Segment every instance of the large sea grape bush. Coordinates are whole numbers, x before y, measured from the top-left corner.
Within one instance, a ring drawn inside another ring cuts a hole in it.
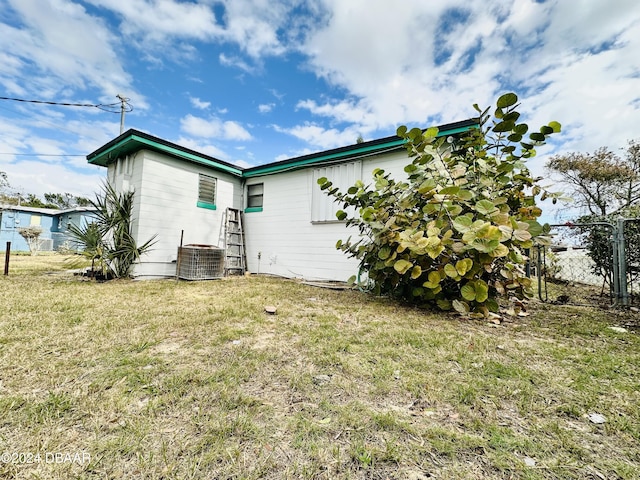
[[[411,303],[435,305],[443,310],[454,310],[473,316],[486,316],[499,310],[498,297],[523,300],[533,295],[532,281],[526,274],[527,251],[537,244],[550,244],[549,230],[537,221],[543,211],[536,205],[536,198],[551,198],[554,203],[558,196],[539,184],[542,178],[533,178],[525,162],[536,155],[535,147],[544,144],[548,136],[560,131],[560,123],[553,121],[532,133],[526,123],[519,123],[518,96],[508,92],[498,99],[495,109],[474,107],[478,113],[477,127],[453,136],[441,135],[437,128],[426,129],[399,127],[396,134],[404,139],[411,162],[404,168],[408,178],[396,181],[382,169],[373,170],[373,181],[369,186],[360,181],[342,193],[326,178],[318,179],[319,187],[344,206],[337,213],[337,218],[358,229],[359,235],[337,243],[337,248],[360,261],[360,270],[372,285],[375,293],[391,295]]]

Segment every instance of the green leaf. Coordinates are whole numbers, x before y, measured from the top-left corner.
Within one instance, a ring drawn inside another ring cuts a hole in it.
[[[421,138],[422,136],[422,131],[420,128],[414,127],[409,131],[407,135],[411,140],[416,141],[416,140]]]
[[[412,263],[406,260],[402,259],[400,259],[394,263],[394,268],[398,273],[402,275],[406,273],[412,266]]]
[[[524,242],[531,239],[531,235],[527,230],[521,229],[515,229],[513,233],[513,238],[521,242]]]
[[[488,215],[497,209],[497,208],[492,201],[484,199],[486,200],[481,200],[475,204],[475,210],[479,213],[483,215]]]
[[[456,217],[453,221],[453,226],[458,232],[463,233],[467,232],[471,228],[473,221],[469,216],[464,215]]]
[[[534,220],[529,220],[525,222],[529,224],[529,226],[528,231],[532,237],[536,237],[542,234],[543,233],[543,229],[542,225],[538,222]]]
[[[519,124],[515,126],[513,130],[515,134],[523,135],[527,133],[528,129],[528,125],[523,123],[524,124]]]
[[[508,112],[510,113],[504,115],[503,118],[504,121],[514,121],[514,122],[518,120],[520,116],[520,113],[515,111]]]
[[[465,314],[469,313],[470,309],[469,305],[465,302],[462,302],[458,300],[454,300],[451,302],[453,309],[459,313],[464,314]]]
[[[508,141],[513,142],[520,142],[522,139],[523,138],[521,134],[515,133],[511,133],[507,138]]]
[[[353,195],[357,193],[359,189],[355,186],[351,186],[348,190],[347,192],[349,195]]]
[[[442,195],[456,195],[460,191],[460,187],[456,186],[448,186],[439,191],[438,193]]]
[[[430,127],[425,131],[423,136],[426,138],[434,138],[438,136],[439,131],[437,127]]]
[[[436,302],[436,303],[440,309],[446,311],[450,310],[452,305],[450,301],[445,299],[438,299]]]
[[[444,267],[444,271],[446,275],[452,278],[456,278],[459,274],[455,266],[451,264],[446,264]]]
[[[378,258],[382,260],[384,260],[388,259],[391,255],[391,248],[386,246],[381,248],[378,252]]]
[[[412,270],[410,275],[411,279],[415,280],[416,279],[422,274],[422,270],[420,266],[418,265],[416,266],[414,266]]]
[[[477,280],[474,285],[475,289],[475,300],[480,303],[485,302],[488,298],[488,290],[489,292],[488,286],[486,282],[482,280]]]
[[[473,260],[469,258],[465,258],[456,262],[455,268],[460,276],[464,276],[468,271],[470,271],[473,266]]]
[[[474,197],[474,193],[468,190],[460,190],[457,195],[462,200],[467,201],[472,200]]]
[[[433,190],[436,186],[436,181],[432,178],[430,178],[426,180],[418,187],[418,193],[423,194],[425,194]]]
[[[398,127],[396,132],[398,137],[404,137],[407,132],[407,127],[404,125],[402,125]]]
[[[438,237],[429,237],[428,242],[426,247],[426,251],[429,257],[433,259],[437,258],[444,250],[444,247]]]
[[[493,132],[499,133],[508,132],[512,131],[515,126],[515,122],[511,121],[502,121],[495,125],[492,129]]]
[[[329,180],[325,177],[321,177],[317,179],[317,183],[320,185],[321,185],[327,182]]]
[[[476,297],[476,292],[474,287],[472,283],[470,282],[466,284],[461,288],[461,294],[464,299],[468,301],[474,301]]]
[[[516,104],[518,100],[518,98],[516,94],[512,93],[506,93],[499,97],[497,101],[497,107],[500,108],[506,108]]]
[[[342,221],[343,220],[347,217],[347,213],[346,212],[342,210],[338,210],[336,213],[336,215],[337,219]]]
[[[554,133],[559,133],[561,130],[561,125],[560,123],[556,121],[553,121],[548,124],[548,126],[552,128]]]
[[[554,133],[553,128],[552,128],[548,126],[544,126],[540,127],[540,132],[545,135],[549,135],[553,133]]]
[[[491,252],[492,257],[497,258],[506,257],[509,253],[509,248],[505,245],[501,243]]]
[[[536,142],[544,142],[546,138],[544,134],[543,133],[535,132],[534,132],[529,135],[529,137],[530,139]]]
[[[441,280],[439,273],[436,271],[430,271],[428,275],[428,281],[433,284],[439,284]]]

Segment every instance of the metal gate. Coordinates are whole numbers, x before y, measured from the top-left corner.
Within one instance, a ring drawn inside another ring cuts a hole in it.
[[[640,219],[620,219],[614,224],[603,222],[575,224],[552,225],[550,233],[553,239],[552,246],[538,247],[532,252],[531,263],[538,280],[538,296],[544,302],[608,306],[631,306],[640,302]]]

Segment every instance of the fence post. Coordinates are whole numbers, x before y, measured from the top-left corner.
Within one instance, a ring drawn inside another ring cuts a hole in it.
[[[617,250],[618,278],[619,289],[618,294],[623,306],[629,306],[629,297],[627,287],[627,273],[626,248],[624,234],[624,227],[625,219],[621,218],[618,218],[616,228],[617,242]]]
[[[7,276],[9,272],[9,264],[10,256],[11,242],[7,240],[6,245],[5,260],[4,271],[4,275]]]

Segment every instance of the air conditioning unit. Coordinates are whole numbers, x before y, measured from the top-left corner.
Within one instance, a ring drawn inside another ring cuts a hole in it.
[[[42,251],[53,251],[53,239],[49,238],[42,238],[38,240],[39,244],[39,250]]]
[[[177,268],[178,270],[177,274],[178,278],[186,280],[206,280],[222,278],[224,275],[225,250],[211,245],[189,244],[178,248]]]

